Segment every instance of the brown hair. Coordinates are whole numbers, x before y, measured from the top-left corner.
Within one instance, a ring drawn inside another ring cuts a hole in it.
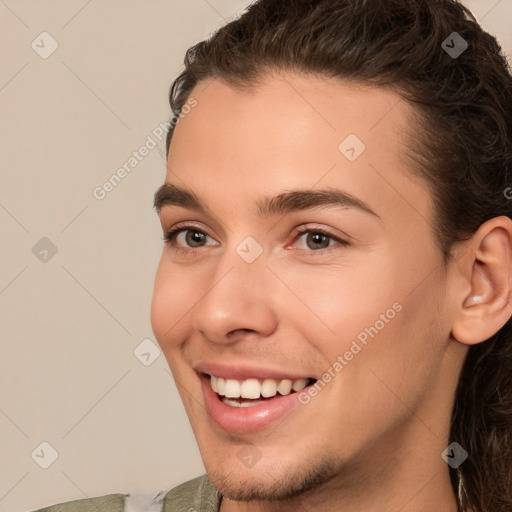
[[[261,0],[252,4],[242,16],[221,28],[209,39],[188,49],[185,59],[185,69],[170,87],[170,101],[174,116],[178,116],[192,90],[199,81],[211,78],[221,79],[237,88],[250,88],[271,71],[287,70],[338,78],[356,83],[388,87],[415,106],[419,115],[414,137],[409,141],[410,155],[417,165],[411,167],[427,181],[435,202],[434,234],[446,264],[454,244],[470,237],[484,221],[500,215],[511,216],[511,203],[504,192],[508,185],[512,186],[512,79],[509,66],[495,38],[482,30],[469,10],[455,0]],[[475,512],[510,512],[512,508],[512,324],[510,320],[494,337],[470,348],[461,375],[453,409],[450,439],[459,443],[469,454],[469,458],[455,470],[449,469],[460,509]],[[443,42],[456,31],[469,45],[460,56],[450,55],[443,47]],[[173,132],[173,124],[166,139],[168,152]]]

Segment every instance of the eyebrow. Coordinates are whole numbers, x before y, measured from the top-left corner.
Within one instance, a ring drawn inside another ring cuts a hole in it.
[[[345,208],[353,208],[374,216],[380,219],[379,215],[372,210],[365,202],[339,189],[328,188],[319,190],[294,190],[261,199],[256,202],[258,216],[266,217],[320,207],[327,207],[331,206]],[[194,192],[170,183],[164,183],[156,192],[154,196],[154,206],[158,214],[164,206],[179,206],[206,214],[208,209]]]

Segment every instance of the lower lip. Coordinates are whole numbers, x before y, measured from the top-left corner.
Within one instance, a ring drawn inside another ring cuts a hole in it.
[[[261,431],[278,421],[285,418],[292,410],[296,406],[300,405],[298,399],[299,393],[295,392],[284,396],[279,395],[260,404],[247,407],[234,407],[224,404],[213,390],[210,382],[210,378],[204,375],[200,375],[201,384],[207,413],[215,426],[227,432],[242,434],[249,434]]]

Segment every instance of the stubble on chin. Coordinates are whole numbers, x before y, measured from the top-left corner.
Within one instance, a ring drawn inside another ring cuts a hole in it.
[[[290,468],[284,468],[280,466],[279,471],[272,468],[265,469],[257,468],[261,461],[253,468],[249,468],[242,473],[248,477],[241,478],[239,470],[233,470],[227,473],[218,469],[213,469],[207,472],[210,480],[214,487],[220,492],[222,496],[233,501],[250,502],[256,501],[269,502],[279,502],[281,506],[283,501],[292,501],[303,498],[325,485],[343,472],[343,464],[329,456],[315,462],[309,461],[301,461],[302,467]],[[254,477],[251,477],[251,471],[254,471]]]

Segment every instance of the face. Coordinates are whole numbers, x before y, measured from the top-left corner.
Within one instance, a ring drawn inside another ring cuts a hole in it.
[[[381,89],[357,88],[324,78],[289,75],[267,78],[250,92],[237,90],[217,80],[199,84],[191,94],[197,105],[177,124],[170,148],[166,184],[158,194],[158,211],[164,233],[169,233],[156,276],[151,316],[154,333],[170,365],[212,483],[226,496],[243,500],[281,498],[343,479],[347,484],[368,474],[368,467],[383,471],[402,453],[423,455],[432,439],[432,430],[445,428],[454,381],[443,369],[448,351],[449,311],[445,304],[446,275],[431,230],[432,204],[426,185],[411,173],[405,145],[406,133],[412,129],[409,108],[395,93]]]

